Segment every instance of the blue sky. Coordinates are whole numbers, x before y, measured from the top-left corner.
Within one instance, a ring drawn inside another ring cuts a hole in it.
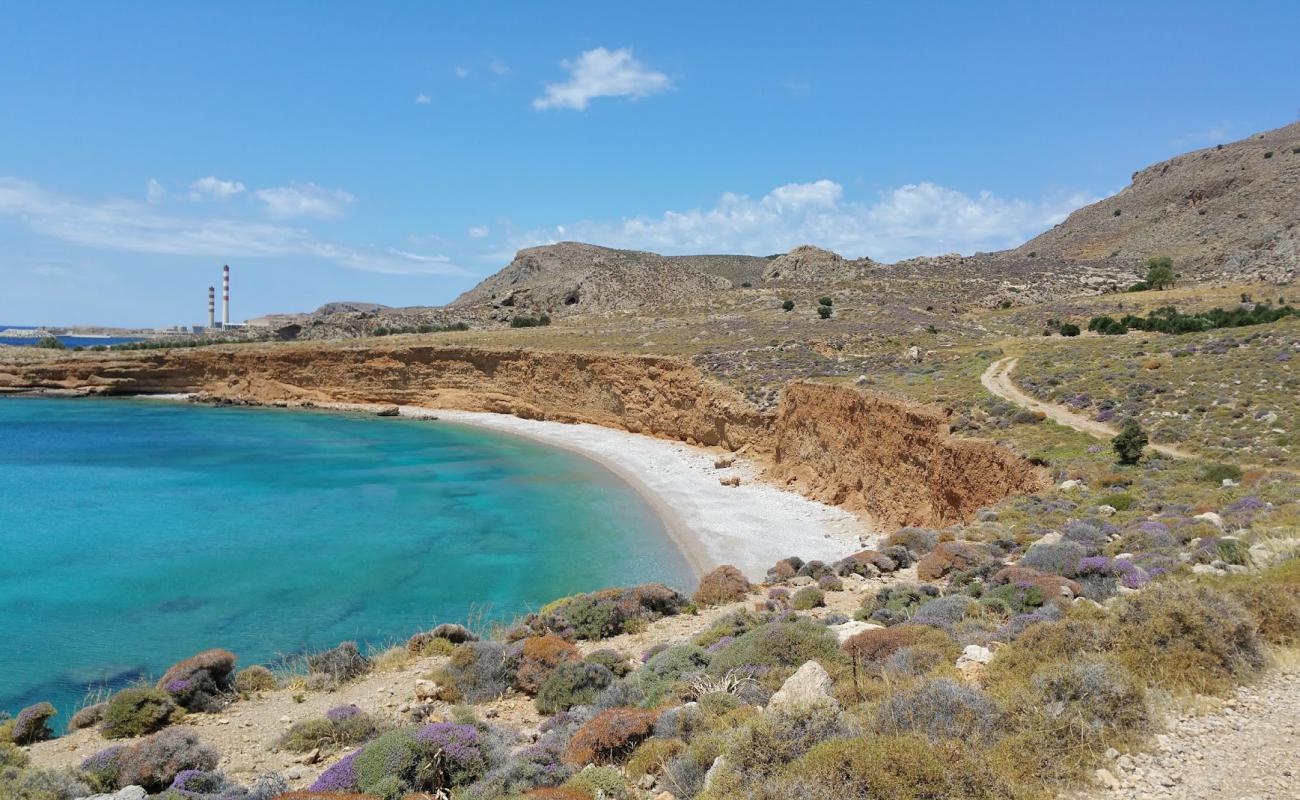
[[[31,3],[6,3],[0,52],[0,324],[73,323],[156,325],[199,322],[222,263],[232,264],[235,320],[347,298],[402,305],[443,303],[508,262],[517,248],[566,238],[669,252],[780,252],[805,241],[882,260],[1009,247],[1053,224],[1074,207],[1123,188],[1133,170],[1174,154],[1293,122],[1300,107],[1300,50],[1293,40],[1300,14],[1294,2],[1218,3],[717,3]]]

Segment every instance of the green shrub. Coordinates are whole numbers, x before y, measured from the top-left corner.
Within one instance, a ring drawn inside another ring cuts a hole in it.
[[[1229,576],[1215,580],[1214,584],[1248,611],[1255,618],[1260,638],[1272,644],[1291,647],[1300,644],[1300,559],[1291,559],[1257,574]]]
[[[664,771],[668,763],[685,750],[685,743],[679,739],[652,738],[641,743],[629,758],[625,768],[628,775],[635,779],[647,775],[658,775]]]
[[[1124,493],[1113,493],[1101,497],[1098,503],[1100,505],[1108,505],[1118,511],[1128,511],[1132,506],[1134,499],[1131,495]]]
[[[1064,323],[1059,330],[1061,335],[1065,337],[1074,337],[1080,335],[1081,331],[1078,325],[1071,323]]]
[[[1119,463],[1127,465],[1136,464],[1141,458],[1148,441],[1147,434],[1135,420],[1128,420],[1112,441],[1112,446],[1118,457]]]
[[[1215,484],[1221,484],[1225,480],[1239,481],[1243,474],[1242,470],[1237,466],[1230,464],[1215,463],[1206,465],[1201,469],[1201,475],[1203,479]]]
[[[792,606],[795,610],[808,610],[825,605],[825,597],[824,593],[820,588],[813,586],[806,586],[796,591],[791,600]]]
[[[763,624],[765,620],[749,610],[741,609],[729,613],[719,618],[692,640],[693,644],[707,648],[728,637],[735,638]]]
[[[627,788],[622,775],[617,768],[609,766],[598,766],[590,765],[568,779],[563,786],[594,798],[599,797],[617,800],[628,796]]]
[[[823,305],[819,305],[817,311],[819,318],[824,319],[830,318],[833,312],[831,306]]]
[[[515,680],[505,659],[505,646],[498,642],[474,641],[456,646],[447,665],[434,673],[434,678],[448,688],[447,700],[477,703],[501,697]]]
[[[101,732],[105,738],[112,739],[137,737],[154,732],[164,727],[170,722],[177,707],[169,694],[160,690],[149,688],[128,688],[118,692],[108,702],[101,726]]]
[[[513,317],[510,324],[512,328],[524,328],[546,326],[551,325],[551,320],[549,316],[544,313],[537,317],[521,316],[517,316]]]
[[[541,686],[535,699],[536,706],[539,712],[547,715],[566,710],[575,705],[591,704],[600,690],[610,685],[615,680],[612,671],[598,664],[578,661],[562,663],[552,671]]]
[[[56,337],[51,336],[47,336],[38,340],[34,346],[39,348],[50,349],[67,350],[66,344]]]
[[[374,736],[379,731],[379,725],[374,718],[354,705],[346,705],[330,709],[324,717],[303,720],[292,725],[276,742],[276,748],[302,753],[316,749],[360,743]]]
[[[818,299],[819,306],[829,307],[833,306],[833,299],[828,296],[824,296]]]
[[[743,787],[756,785],[824,741],[849,735],[850,729],[838,706],[829,701],[806,707],[783,707],[771,708],[734,733],[725,752],[727,769],[731,773],[720,782],[719,789],[730,786],[731,791],[719,794],[723,796],[743,796]]]
[[[1108,747],[1132,748],[1139,738],[1151,730],[1152,722],[1146,699],[1145,686],[1131,673],[1119,664],[1099,656],[1089,656],[1078,660],[1060,661],[1042,666],[1032,676],[1025,699],[1026,724],[1058,751],[1054,757],[1080,759],[1079,768],[1099,763]]]
[[[384,800],[398,800],[406,795],[412,786],[420,783],[420,773],[429,769],[422,746],[411,730],[399,729],[381,735],[362,750],[352,762],[357,778],[356,787],[359,792],[376,795]]]
[[[1223,693],[1264,666],[1266,656],[1253,619],[1236,601],[1207,587],[1180,581],[1163,581],[1121,599],[1109,630],[1109,647],[1120,663],[1155,685],[1168,690],[1185,690],[1200,693]]]
[[[749,666],[763,666],[796,668],[810,659],[833,663],[842,659],[835,636],[823,625],[804,619],[789,622],[772,622],[747,632],[715,653],[709,665],[709,672],[720,676],[732,669]]]
[[[711,659],[710,654],[698,645],[688,644],[670,647],[654,655],[636,675],[637,680],[646,696],[648,704],[659,704],[668,696],[679,682],[703,673],[709,665]]]
[[[792,310],[795,305],[794,301],[790,299],[787,299],[783,301],[781,306],[784,311],[788,312]]]

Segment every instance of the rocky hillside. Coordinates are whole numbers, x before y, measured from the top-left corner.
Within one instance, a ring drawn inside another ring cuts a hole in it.
[[[1202,280],[1266,280],[1276,282],[1294,280],[1300,265],[1300,152],[1300,122],[1235,142],[1185,154],[1135,172],[1131,184],[1120,193],[1074,212],[1066,221],[1006,255],[1054,259],[1088,265],[1115,259],[1139,261],[1153,255],[1171,256],[1182,276]]]
[[[522,249],[510,264],[452,302],[451,308],[481,308],[485,306],[514,309],[519,313],[544,313],[552,316],[639,309],[647,305],[662,305],[694,300],[709,294],[733,288],[735,277],[747,282],[758,272],[765,259],[742,256],[663,256],[648,252],[620,250],[573,242]]]

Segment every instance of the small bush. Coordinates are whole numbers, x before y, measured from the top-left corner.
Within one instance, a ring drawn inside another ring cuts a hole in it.
[[[672,692],[675,686],[681,682],[703,673],[710,664],[711,655],[699,646],[687,644],[671,647],[653,656],[636,676],[650,704],[659,704]]]
[[[819,306],[825,307],[829,307],[833,306],[833,298],[826,296],[824,296],[820,298],[819,297],[818,302]]]
[[[191,711],[210,711],[219,708],[223,696],[233,688],[233,675],[236,659],[234,654],[222,649],[209,649],[171,666],[158,682],[155,688],[168,692],[181,707]]]
[[[573,706],[591,704],[598,692],[611,684],[614,679],[613,673],[602,665],[578,661],[562,663],[552,671],[538,691],[535,702],[540,714],[550,714],[567,710]]]
[[[524,328],[546,326],[550,325],[551,321],[550,316],[543,314],[537,317],[521,316],[516,316],[512,318],[510,323],[512,328]]]
[[[685,743],[679,739],[668,739],[652,738],[641,743],[629,758],[625,767],[628,775],[633,778],[639,778],[645,775],[660,775],[666,768],[668,763],[685,750]]]
[[[118,780],[120,786],[139,785],[151,792],[159,792],[169,787],[180,772],[187,770],[213,770],[217,765],[219,757],[216,751],[202,744],[193,730],[171,729],[154,733],[120,753]]]
[[[455,646],[452,642],[426,631],[418,633],[409,638],[406,644],[407,651],[417,657],[424,658],[436,656],[446,656],[450,655]]]
[[[433,677],[447,686],[447,700],[474,703],[487,701],[501,696],[512,685],[514,678],[510,671],[505,656],[505,645],[498,642],[480,642],[467,642],[456,647],[446,667],[434,673]]]
[[[823,305],[818,305],[817,312],[820,319],[829,319],[832,315],[833,311],[831,306]]]
[[[901,800],[1003,800],[1018,796],[1012,784],[993,769],[987,760],[954,743],[934,743],[915,735],[904,735],[832,740],[818,745],[782,772],[772,793],[762,799],[785,797],[807,800],[839,800],[850,797]]]
[[[731,640],[763,624],[765,620],[752,612],[742,609],[727,614],[717,619],[706,629],[695,637],[693,643],[701,647],[709,648],[724,639]]]
[[[1255,575],[1231,576],[1216,583],[1224,593],[1235,600],[1255,618],[1260,638],[1272,644],[1290,647],[1300,643],[1300,560],[1293,559]]]
[[[589,766],[570,778],[563,786],[575,790],[588,797],[594,798],[598,797],[616,800],[626,797],[627,793],[626,786],[622,775],[616,768],[605,766]]]
[[[22,709],[14,720],[10,735],[13,742],[18,745],[28,745],[48,739],[52,736],[53,732],[48,724],[48,720],[56,715],[57,711],[53,705],[47,702],[41,702]]]
[[[794,593],[792,600],[792,607],[796,610],[809,610],[815,608],[825,606],[825,596],[822,590],[814,586],[805,586]]]
[[[370,660],[361,654],[355,642],[343,642],[337,647],[308,657],[308,666],[312,674],[324,676],[328,685],[336,686],[369,672],[372,666]]]
[[[1154,583],[1142,591],[1124,597],[1117,607],[1109,638],[1113,653],[1122,664],[1161,688],[1206,693],[1220,693],[1257,671],[1266,662],[1265,653],[1253,620],[1237,602],[1206,587],[1177,581]]]
[[[790,299],[787,299],[783,301],[781,306],[784,311],[788,312],[792,310],[795,305],[794,301]]]
[[[769,709],[750,724],[738,730],[731,740],[725,752],[727,769],[730,773],[718,788],[717,794],[724,796],[741,796],[742,787],[760,782],[776,773],[785,765],[797,759],[823,741],[848,735],[851,731],[839,707],[827,701],[810,707]]]
[[[743,600],[746,595],[752,591],[752,586],[739,569],[730,565],[722,565],[711,571],[701,578],[699,586],[692,599],[696,604],[701,606],[718,605]]]
[[[1240,481],[1243,474],[1242,470],[1238,467],[1231,464],[1215,463],[1204,466],[1201,470],[1202,478],[1214,484],[1221,484],[1225,480]]]
[[[168,693],[156,689],[140,688],[129,688],[117,692],[109,701],[104,713],[101,732],[105,738],[112,739],[137,737],[158,731],[169,723],[176,709],[176,705]]]
[[[1033,569],[1043,573],[1071,577],[1077,574],[1079,562],[1089,554],[1087,548],[1071,540],[1065,539],[1058,542],[1038,542],[1031,546],[1015,565],[1019,567]]]
[[[128,748],[123,745],[115,745],[102,750],[84,759],[78,769],[94,791],[106,793],[115,790],[120,784],[120,776],[122,764],[122,757]]]
[[[1060,326],[1060,334],[1064,337],[1074,337],[1080,335],[1081,331],[1078,325],[1071,323],[1065,323]]]
[[[920,580],[930,581],[939,579],[953,572],[962,572],[976,568],[992,560],[992,556],[986,547],[975,543],[962,541],[941,542],[917,563],[917,575]]]
[[[378,721],[355,705],[346,705],[330,709],[324,717],[304,720],[294,724],[277,741],[276,748],[297,752],[307,752],[316,748],[355,744],[371,738],[379,729]]]
[[[634,708],[610,708],[602,711],[576,731],[565,752],[565,762],[579,766],[592,763],[602,764],[619,763],[627,758],[635,747],[652,734],[657,714],[654,710]]]
[[[1030,681],[1031,692],[1029,706],[1042,736],[1065,753],[1088,753],[1093,761],[1099,760],[1109,746],[1130,746],[1151,728],[1151,720],[1145,697],[1145,688],[1132,674],[1116,663],[1096,656],[1077,661],[1058,662],[1040,668]]]
[[[583,660],[594,664],[598,664],[607,668],[617,677],[623,677],[631,672],[631,666],[627,658],[613,649],[601,649],[588,654]]]
[[[579,660],[579,650],[572,644],[554,635],[547,635],[539,637],[531,637],[516,645],[519,649],[514,684],[517,689],[531,695],[535,695],[553,670],[563,662]]]
[[[946,678],[938,678],[913,689],[888,696],[876,712],[875,727],[882,734],[901,734],[912,733],[924,735],[934,740],[947,739],[978,741],[993,736],[1002,718],[1002,712],[990,698],[978,690]]]
[[[923,528],[907,527],[890,534],[885,541],[886,545],[904,547],[917,556],[922,556],[934,549],[939,543],[939,532]]]
[[[107,702],[102,702],[83,707],[75,712],[68,723],[68,732],[73,732],[98,725],[102,722],[107,706]]]
[[[747,632],[715,653],[709,665],[709,673],[721,676],[734,668],[759,666],[795,668],[810,660],[839,661],[839,649],[835,636],[824,626],[805,619],[789,622],[773,622]]]
[[[267,668],[261,665],[252,665],[239,671],[235,676],[234,687],[237,691],[248,694],[264,691],[271,691],[278,688],[278,683],[273,673]]]

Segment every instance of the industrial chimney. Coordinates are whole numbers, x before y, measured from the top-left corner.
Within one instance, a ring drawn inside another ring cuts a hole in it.
[[[230,289],[230,268],[226,264],[223,268],[223,311],[222,316],[223,328],[229,327],[230,321],[229,311]]]
[[[210,329],[214,327],[215,293],[214,287],[210,286],[208,290],[208,305],[207,310],[208,314],[207,319],[207,328]]]

